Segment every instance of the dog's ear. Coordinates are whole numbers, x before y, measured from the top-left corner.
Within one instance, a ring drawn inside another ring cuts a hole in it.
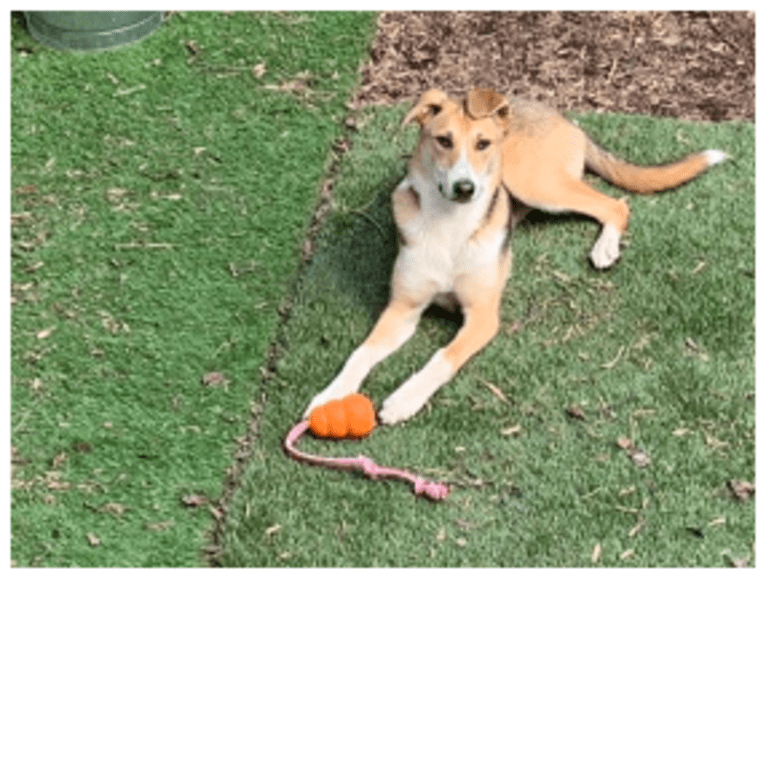
[[[474,119],[482,119],[488,117],[494,117],[503,123],[507,123],[510,115],[510,105],[508,100],[502,95],[491,89],[476,89],[469,92],[466,98],[465,108],[468,115]]]
[[[446,94],[437,89],[430,89],[423,94],[413,108],[408,112],[403,121],[404,126],[414,121],[422,126],[430,119],[439,113],[450,99]]]

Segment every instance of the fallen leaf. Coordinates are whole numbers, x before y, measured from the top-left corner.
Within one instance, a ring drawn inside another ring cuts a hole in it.
[[[56,329],[56,327],[51,327],[40,331],[35,335],[39,339],[44,339],[50,336]]]
[[[170,519],[165,521],[150,524],[148,523],[146,524],[146,528],[151,531],[164,531],[176,524],[174,519]]]
[[[18,247],[25,251],[30,252],[36,249],[46,242],[50,235],[48,231],[40,231],[30,240],[23,240],[17,242]],[[25,273],[31,273],[40,268],[44,264],[41,262],[24,268]]]
[[[648,454],[634,446],[631,440],[626,437],[619,437],[616,441],[617,446],[626,452],[634,463],[639,467],[645,467],[651,463],[651,459]]]
[[[610,369],[614,367],[620,359],[625,350],[625,346],[621,346],[619,349],[617,354],[614,359],[609,362],[605,363],[601,365],[602,369]]]
[[[514,436],[520,433],[523,427],[519,424],[507,428],[500,431],[501,435],[508,436]]]
[[[266,71],[266,65],[263,63],[259,63],[252,67],[251,72],[253,76],[257,79],[259,79],[263,77]]]
[[[723,551],[722,550],[721,554],[726,560],[729,566],[735,568],[747,568],[749,564],[749,558],[741,557],[736,558],[732,556],[730,551],[727,549]]]
[[[61,466],[66,461],[68,456],[66,452],[61,452],[54,457],[52,461],[52,467],[57,468]]]
[[[633,549],[627,549],[620,554],[620,559],[623,560],[634,557],[635,555],[635,550]]]
[[[100,511],[112,514],[117,516],[121,516],[125,512],[128,510],[127,506],[123,504],[115,502],[109,502],[102,505],[99,509]]]
[[[507,398],[499,387],[489,382],[484,380],[479,381],[490,390],[497,398],[506,403],[508,402]]]
[[[194,63],[202,50],[201,46],[200,46],[196,40],[190,40],[185,42],[185,46],[190,55],[187,61],[188,65]]]
[[[570,417],[574,419],[581,420],[585,420],[585,414],[583,410],[577,405],[571,405],[565,409],[566,414]]]
[[[635,464],[639,467],[644,467],[648,466],[651,462],[650,457],[644,452],[638,449],[634,449],[629,453],[631,458]]]
[[[25,211],[18,213],[11,213],[11,223],[12,227],[25,223],[27,223],[33,219],[33,217],[31,213]]]
[[[728,448],[729,443],[718,439],[710,434],[705,433],[705,444],[715,450]]]
[[[190,507],[197,507],[205,505],[208,503],[208,499],[204,496],[199,494],[192,494],[182,497],[181,501],[185,506]]]
[[[755,487],[752,483],[742,480],[731,480],[727,483],[730,490],[731,490],[737,500],[743,502],[749,499],[755,492]]]
[[[58,476],[53,475],[46,478],[46,485],[48,489],[54,490],[65,491],[71,489],[71,483],[67,482],[63,482],[58,479]]]
[[[282,524],[275,524],[266,529],[264,533],[266,537],[271,537],[279,533],[282,528]]]
[[[218,372],[209,372],[204,375],[202,379],[203,384],[207,386],[216,386],[227,385],[229,381],[222,373]]]
[[[223,547],[219,545],[212,544],[203,547],[202,550],[204,553],[210,556],[216,556],[223,552]]]
[[[94,534],[89,532],[85,534],[88,542],[93,548],[101,544],[101,539]]]
[[[691,272],[692,275],[696,275],[706,267],[707,263],[705,260],[700,260]]]
[[[125,188],[119,187],[114,187],[107,190],[105,194],[107,201],[113,204],[119,203],[125,196],[129,194],[129,190]]]
[[[271,84],[263,86],[265,89],[286,92],[301,92],[306,91],[315,78],[310,71],[304,71],[297,74],[294,79],[278,84]]]

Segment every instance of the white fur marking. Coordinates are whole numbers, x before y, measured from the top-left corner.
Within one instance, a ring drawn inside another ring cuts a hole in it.
[[[591,252],[590,257],[593,264],[597,269],[605,269],[611,266],[619,259],[620,255],[619,248],[620,234],[619,230],[611,224],[606,224],[603,228],[601,235],[595,244]]]
[[[707,160],[708,166],[711,166],[722,162],[730,158],[731,156],[720,150],[714,149],[709,150],[705,150],[703,154]]]
[[[379,421],[387,425],[392,425],[407,419],[417,413],[426,403],[434,392],[451,379],[455,371],[452,366],[444,357],[443,349],[435,353],[424,367],[409,378],[385,400],[378,414]]]

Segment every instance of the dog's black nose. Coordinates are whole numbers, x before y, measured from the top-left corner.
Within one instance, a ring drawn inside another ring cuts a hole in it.
[[[473,196],[475,189],[473,182],[469,180],[463,180],[456,182],[453,186],[453,193],[455,200],[464,201],[468,200]]]

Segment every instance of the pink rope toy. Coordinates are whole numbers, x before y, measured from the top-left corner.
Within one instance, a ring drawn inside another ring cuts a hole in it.
[[[340,469],[361,471],[371,479],[386,478],[398,479],[412,483],[414,494],[435,501],[443,500],[448,496],[450,489],[447,485],[429,480],[406,471],[388,467],[381,467],[368,457],[361,455],[351,458],[332,458],[313,455],[299,451],[294,445],[310,428],[310,420],[304,420],[293,427],[287,435],[284,442],[284,449],[289,456],[296,460],[314,465]]]

